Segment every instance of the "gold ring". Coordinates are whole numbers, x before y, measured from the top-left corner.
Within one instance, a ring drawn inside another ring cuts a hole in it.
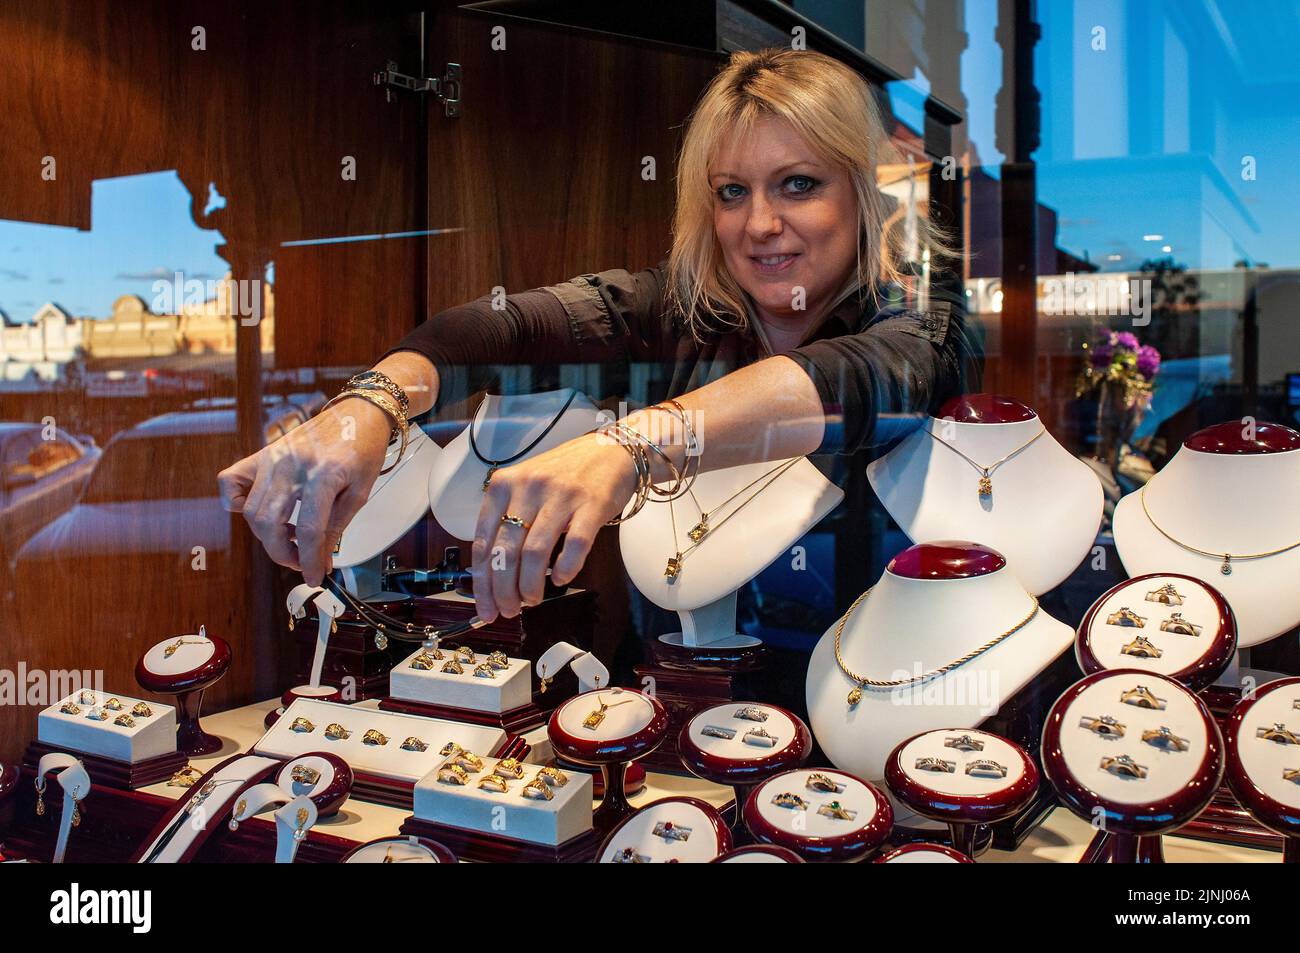
[[[1141,741],[1160,747],[1176,751],[1188,751],[1191,743],[1186,739],[1174,734],[1168,726],[1162,726],[1158,729],[1152,729],[1144,730],[1141,737]]]
[[[522,528],[527,532],[531,528],[531,524],[516,516],[506,514],[501,517],[500,523],[516,526]]]
[[[59,712],[72,715],[80,714],[81,708],[70,700],[60,707]]]
[[[455,764],[448,764],[438,769],[437,780],[442,783],[464,786],[469,783],[469,776],[463,768]]]
[[[1149,773],[1147,768],[1135,762],[1131,756],[1124,754],[1117,756],[1108,756],[1101,759],[1100,765],[1101,769],[1118,776],[1126,776],[1142,780]]]
[[[1173,584],[1169,583],[1153,591],[1149,591],[1146,595],[1146,601],[1150,601],[1168,605],[1182,605],[1184,601],[1184,597],[1178,592]]]
[[[552,766],[548,766],[539,770],[537,778],[547,784],[558,787],[562,787],[568,783],[567,775],[559,769]]]
[[[110,716],[108,709],[98,709],[90,712],[87,716],[87,719],[101,721],[107,720]]]
[[[404,750],[419,752],[423,752],[427,750],[428,744],[415,736],[408,736],[400,746]]]
[[[1270,728],[1258,728],[1256,734],[1258,738],[1284,744],[1300,745],[1300,738],[1293,732],[1287,729],[1284,723],[1276,723]]]
[[[808,806],[807,801],[799,795],[789,792],[783,792],[775,795],[772,799],[772,803],[776,806],[794,810],[806,811]]]
[[[845,820],[853,820],[856,816],[857,811],[845,808],[837,801],[832,801],[818,808],[818,814],[836,819]]]
[[[1181,612],[1173,612],[1169,619],[1160,622],[1161,631],[1193,636],[1200,636],[1202,626],[1190,622],[1182,617]]]
[[[508,792],[509,788],[508,783],[506,779],[496,774],[493,774],[482,777],[477,784],[480,789],[493,790],[503,793]]]
[[[549,785],[542,780],[540,776],[525,784],[521,791],[522,796],[529,799],[549,801],[553,799],[554,795]]]
[[[806,780],[805,785],[808,789],[828,793],[839,793],[843,790],[843,786],[827,775],[817,772],[809,775]]]
[[[314,724],[308,719],[304,717],[296,717],[290,726],[290,730],[299,733],[309,733],[314,731]]]
[[[145,702],[139,702],[131,709],[131,714],[136,717],[145,718],[152,717],[153,713],[150,707]]]
[[[490,653],[487,658],[487,664],[496,670],[504,670],[509,668],[509,660],[507,656],[504,652],[498,650]]]
[[[1127,727],[1108,714],[1099,717],[1087,716],[1081,716],[1079,726],[1104,737],[1123,737]]]
[[[462,645],[454,649],[457,660],[461,661],[468,664],[472,664],[476,663],[477,659],[476,655],[470,647]]]
[[[1138,685],[1133,688],[1122,692],[1120,699],[1122,703],[1153,710],[1165,710],[1166,700],[1156,697],[1146,686]]]
[[[124,707],[118,698],[114,697],[110,697],[104,704],[104,708],[109,710],[116,711],[120,710]]]
[[[135,727],[135,721],[130,714],[122,713],[114,719],[114,724],[120,726],[130,728]]]
[[[482,758],[468,751],[462,749],[451,756],[450,763],[456,764],[475,772],[482,771],[484,764]]]
[[[522,780],[524,773],[524,769],[521,763],[515,758],[507,758],[498,762],[494,770],[494,773],[504,778],[510,778],[516,780]]]
[[[476,666],[474,673],[474,677],[482,678],[495,679],[496,675],[495,671],[489,663],[483,662]]]
[[[441,669],[442,673],[457,674],[463,674],[464,670],[462,666],[458,660],[452,659],[444,663]]]
[[[370,729],[365,732],[362,740],[364,744],[375,746],[382,746],[387,744],[389,739],[376,729]]]
[[[294,766],[291,771],[291,777],[294,782],[314,786],[319,782],[321,775],[320,771],[307,765],[300,764]]]
[[[1122,607],[1119,610],[1109,615],[1106,620],[1107,624],[1123,627],[1130,627],[1141,628],[1145,626],[1146,618],[1139,615],[1127,607]]]
[[[444,658],[443,653],[439,650],[435,649],[432,655],[427,650],[423,650],[411,660],[409,667],[413,669],[425,671],[432,671],[435,667],[435,662]]]
[[[341,724],[335,723],[330,723],[325,730],[325,736],[331,740],[345,740],[350,736],[351,731],[345,728]]]
[[[81,704],[92,706],[97,704],[97,697],[93,691],[89,690],[83,690],[79,693],[78,700]]]
[[[1123,645],[1120,650],[1121,654],[1142,658],[1161,658],[1164,651],[1154,645],[1150,640],[1143,636],[1139,635],[1132,641]]]

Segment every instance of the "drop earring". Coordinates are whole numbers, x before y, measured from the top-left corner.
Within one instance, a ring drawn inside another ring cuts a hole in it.
[[[43,777],[38,777],[34,780],[37,793],[37,798],[35,806],[35,812],[38,817],[44,816],[46,809],[43,797],[45,786],[45,781]]]
[[[540,665],[541,671],[541,676],[540,693],[543,694],[547,691],[549,684],[552,679],[549,679],[546,675],[546,666],[544,663]]]
[[[78,827],[81,821],[82,812],[80,803],[78,799],[79,788],[74,788],[70,796],[74,804],[71,820],[71,827]]]

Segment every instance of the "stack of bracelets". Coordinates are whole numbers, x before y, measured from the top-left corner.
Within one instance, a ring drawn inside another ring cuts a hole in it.
[[[380,473],[387,473],[395,467],[404,454],[408,443],[409,425],[408,421],[409,401],[403,389],[387,376],[378,371],[368,370],[351,377],[339,394],[327,402],[323,410],[344,399],[354,397],[366,400],[378,407],[396,422],[389,434],[389,444],[400,437],[401,445],[397,459]]]
[[[667,399],[661,404],[653,405],[646,410],[666,413],[680,421],[684,436],[685,453],[683,466],[679,469],[665,451],[648,437],[618,421],[605,424],[597,428],[597,433],[615,439],[632,457],[637,476],[637,486],[632,499],[631,509],[609,521],[607,525],[617,525],[635,516],[653,494],[664,502],[671,502],[689,492],[698,473],[701,459],[700,447],[688,413],[681,403],[674,399]],[[651,452],[657,454],[671,471],[673,478],[672,484],[664,489],[654,484],[652,477]]]

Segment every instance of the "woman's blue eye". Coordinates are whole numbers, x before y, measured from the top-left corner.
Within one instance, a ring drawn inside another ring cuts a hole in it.
[[[818,181],[808,176],[799,175],[790,177],[786,180],[786,184],[793,187],[793,191],[797,194],[807,193],[813,191],[819,183]]]
[[[718,188],[716,191],[720,199],[725,202],[734,200],[739,197],[739,193],[732,193],[727,190],[735,189],[739,192],[743,192],[743,188],[735,184],[728,184]]]

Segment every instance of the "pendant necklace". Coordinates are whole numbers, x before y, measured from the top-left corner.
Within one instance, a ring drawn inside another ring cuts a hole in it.
[[[1164,537],[1185,550],[1208,557],[1221,559],[1220,574],[1229,575],[1233,572],[1232,560],[1248,560],[1262,558],[1283,553],[1300,546],[1300,540],[1288,545],[1271,551],[1248,554],[1218,553],[1207,551],[1194,547],[1175,538],[1158,525],[1150,513],[1145,500],[1146,485],[1138,492],[1145,515],[1153,527]]]
[[[978,485],[978,497],[992,497],[993,490],[991,476],[996,469],[1029,447],[1046,433],[1046,428],[1041,429],[1036,435],[1027,442],[990,465],[985,466],[972,459],[947,441],[937,435],[927,427],[925,431],[939,443],[960,456],[981,473]]]
[[[794,465],[804,458],[796,457],[762,474],[713,508],[707,511],[701,506],[693,491],[688,491],[700,512],[700,520],[686,533],[692,544],[685,549],[678,551],[668,559],[664,575],[671,583],[678,577],[685,557],[698,548],[710,533],[720,528]],[[714,524],[710,526],[709,517],[721,511],[758,483],[764,484]],[[673,540],[676,545],[679,538],[672,501],[668,501]]]
[[[512,455],[498,460],[490,459],[482,454],[477,445],[474,430],[474,421],[470,422],[468,436],[470,448],[477,459],[488,467],[481,489],[486,494],[495,471],[524,457],[538,446],[552,430],[570,407],[578,392],[573,388],[564,404],[556,415],[540,434],[523,449]]]

